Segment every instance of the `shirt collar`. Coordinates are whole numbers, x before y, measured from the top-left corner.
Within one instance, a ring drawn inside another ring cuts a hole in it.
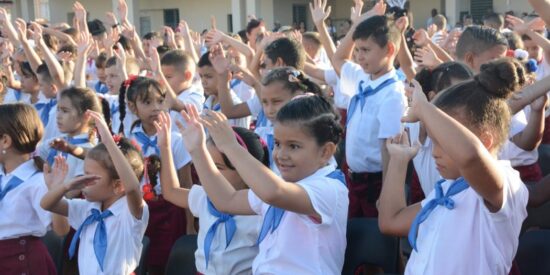
[[[375,89],[388,79],[393,78],[397,79],[397,77],[395,69],[391,69],[389,72],[381,76],[375,80],[371,80],[370,75],[367,82],[366,80],[365,87],[371,86],[370,87],[373,89]]]
[[[304,181],[312,178],[325,177],[331,173],[336,170],[336,166],[333,164],[329,164],[319,169],[311,175],[299,181],[299,182],[303,182]]]
[[[12,175],[15,176],[23,181],[25,181],[29,179],[37,170],[35,166],[34,161],[35,160],[31,159],[27,161],[26,161],[20,165],[14,170],[9,174],[5,174],[3,167],[0,167],[0,175],[4,177]]]
[[[127,202],[126,197],[127,196],[122,196],[122,197],[115,201],[109,208],[104,210],[104,211],[108,210],[112,212],[113,216],[117,216],[121,214],[124,209],[125,203]],[[96,209],[100,211],[101,211],[101,202],[91,202],[93,206],[92,209]]]
[[[144,131],[141,123],[139,123],[132,129],[131,133],[134,134],[141,132],[142,133],[150,139],[153,139],[156,135],[157,134],[150,136]]]

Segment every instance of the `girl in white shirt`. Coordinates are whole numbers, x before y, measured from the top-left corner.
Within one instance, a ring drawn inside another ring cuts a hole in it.
[[[344,182],[344,175],[329,163],[341,138],[342,132],[338,117],[331,104],[323,98],[313,95],[294,99],[281,108],[277,114],[274,126],[275,148],[273,152],[275,162],[281,173],[281,178],[253,157],[238,143],[233,131],[227,124],[227,120],[221,113],[209,112],[201,119],[195,110],[191,110],[190,114],[183,114],[187,121],[187,126],[182,132],[186,146],[190,151],[194,163],[206,191],[216,208],[223,212],[239,215],[260,215],[263,220],[258,240],[259,252],[253,263],[252,274],[340,274],[343,266],[346,243],[346,232],[348,205],[348,192]],[[215,165],[207,151],[206,141],[201,122],[207,129],[218,149],[224,153],[251,190],[237,190],[222,176],[216,171]]]
[[[35,151],[37,143],[42,139],[43,127],[36,110],[29,105],[17,104],[0,105],[0,115],[3,119],[0,124],[0,134],[1,138],[0,149],[0,211],[2,215],[0,222],[0,270],[5,274],[56,274],[55,266],[45,246],[39,238],[45,235],[51,222],[51,215],[40,207],[40,199],[47,191],[41,171],[41,164],[36,164],[31,158],[31,154]]]
[[[253,260],[259,251],[256,245],[261,223],[260,216],[235,216],[218,211],[213,205],[203,187],[195,184],[189,189],[179,187],[174,165],[171,160],[172,152],[169,145],[171,129],[170,116],[163,113],[157,128],[159,135],[159,146],[161,150],[161,161],[170,165],[163,165],[161,169],[161,182],[166,193],[165,198],[176,205],[189,209],[195,217],[199,218],[198,248],[195,254],[197,271],[203,274],[250,274]],[[212,140],[208,140],[207,148],[215,164],[216,173],[220,174],[237,190],[244,190],[249,189],[234,167],[225,155],[221,153]],[[266,166],[268,165],[268,157],[267,148],[261,139],[254,133],[244,128],[234,127],[234,135],[239,144],[246,149],[248,153]],[[199,179],[204,183],[204,171],[198,169]]]
[[[48,183],[49,191],[42,199],[41,206],[51,212],[68,217],[70,225],[77,231],[69,247],[69,255],[72,257],[76,251],[76,244],[80,241],[78,249],[78,265],[80,274],[129,274],[133,272],[139,263],[142,247],[142,241],[147,225],[149,214],[147,206],[143,199],[140,191],[139,182],[144,170],[143,160],[138,150],[127,139],[121,138],[114,139],[111,135],[110,131],[101,114],[89,110],[87,114],[95,121],[102,143],[90,150],[85,159],[85,175],[65,181],[68,167],[62,156],[57,156],[52,172],[47,166],[45,179]],[[81,190],[86,200],[78,199],[67,200],[63,196],[71,190]]]
[[[468,81],[455,85],[439,95],[433,104],[429,103],[418,82],[413,81],[415,88],[410,109],[403,121],[410,122],[421,121],[433,142],[433,153],[437,168],[444,180],[437,182],[434,189],[422,202],[407,207],[403,190],[407,165],[418,149],[418,145],[410,147],[406,134],[388,141],[387,145],[390,156],[388,171],[382,189],[379,208],[379,227],[384,234],[403,236],[408,235],[413,251],[407,265],[405,274],[508,274],[518,246],[518,239],[522,223],[527,214],[526,207],[528,196],[527,189],[509,162],[497,160],[496,155],[507,137],[511,113],[506,100],[519,85],[518,68],[509,59],[498,59],[482,66],[480,74]]]

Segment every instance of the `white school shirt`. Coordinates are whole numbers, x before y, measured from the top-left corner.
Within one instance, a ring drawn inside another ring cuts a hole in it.
[[[130,212],[126,196],[123,196],[115,202],[108,209],[114,214],[104,219],[107,235],[107,247],[104,262],[104,271],[102,272],[99,265],[94,251],[93,242],[94,236],[98,222],[95,222],[82,229],[80,237],[78,252],[78,264],[80,274],[85,275],[122,275],[131,274],[137,268],[141,255],[142,247],[142,241],[149,219],[149,212],[147,204],[143,202],[143,211],[141,219],[136,219]],[[92,208],[101,211],[101,202],[91,202],[81,199],[68,200],[68,221],[71,227],[77,230],[91,213]]]
[[[177,100],[178,100],[186,104],[191,104],[195,106],[198,111],[202,110],[205,99],[204,92],[202,86],[199,81],[199,84],[194,84],[189,88],[183,91],[177,96]],[[173,131],[179,131],[175,122],[179,121],[184,124],[184,120],[180,113],[175,111],[170,111],[170,115],[172,119],[172,127]]]
[[[10,88],[9,87],[6,94],[4,97],[3,104],[16,103],[22,103],[31,104],[31,95],[27,93],[24,93],[20,91]],[[18,100],[17,97],[21,97]]]
[[[241,102],[245,102],[252,98],[256,93],[255,89],[247,84],[243,81],[241,81],[231,89],[234,91],[234,92],[239,98]]]
[[[471,187],[452,197],[455,204],[454,209],[450,210],[443,206],[436,207],[429,216],[419,227],[417,241],[417,251],[413,251],[407,264],[405,274],[446,274],[450,275],[475,274],[499,274],[506,275],[510,270],[518,245],[518,240],[521,227],[524,220],[527,215],[526,207],[528,199],[528,190],[521,180],[518,172],[513,169],[508,161],[499,161],[500,174],[504,178],[503,201],[502,208],[494,214],[488,210],[482,197],[477,193]],[[444,194],[455,180],[447,180],[442,185]],[[435,190],[422,201],[422,206],[435,197]]]
[[[510,125],[509,134],[508,138],[503,145],[497,157],[502,160],[509,160],[513,168],[514,167],[532,165],[538,161],[538,150],[526,151],[520,148],[515,144],[511,140],[511,138],[525,129],[528,123],[528,117],[530,114],[530,109],[528,105],[527,107],[517,113],[512,117]]]
[[[172,131],[171,138],[171,149],[173,154],[173,160],[176,170],[180,169],[186,165],[191,162],[191,157],[184,145],[183,140],[180,133]],[[134,139],[140,146],[142,150],[142,154],[144,157],[148,157],[152,155],[157,155],[160,159],[160,156],[152,146],[148,147],[147,151],[144,151],[143,144],[136,138],[135,133],[141,132],[145,134],[151,141],[158,135],[149,136],[145,133],[143,129],[141,124],[137,124],[131,131],[131,139]],[[162,194],[162,190],[160,182],[160,170],[157,176],[157,185],[154,187],[157,194]],[[145,174],[141,182],[142,186],[145,184]]]
[[[102,95],[107,101],[109,103],[112,129],[113,133],[118,133],[121,124],[120,115],[120,108],[119,95],[108,94]],[[124,126],[124,130],[123,135],[126,137],[130,136],[131,127],[134,121],[138,119],[137,117],[130,109],[127,102],[125,102],[125,116],[123,122]]]
[[[62,135],[57,125],[57,104],[50,109],[49,114],[48,123],[47,125],[43,125],[44,127],[44,135],[43,133],[42,141],[44,141],[52,139],[61,135]],[[49,103],[51,99],[50,98],[46,98],[41,92],[40,94],[39,101],[36,103]],[[41,118],[42,112],[46,110],[44,109],[40,111],[36,110]],[[54,99],[59,100],[59,96],[58,96]]]
[[[250,124],[250,116],[246,116],[248,117],[244,117],[236,119],[230,119],[228,120],[230,125],[232,126],[241,127],[247,129],[249,128]],[[221,108],[220,103],[216,104],[216,106],[212,106],[213,104],[213,97],[209,96],[206,100],[204,104],[203,109],[211,110],[214,111],[221,112]],[[231,90],[230,92],[233,105],[238,104],[242,102],[240,98]]]
[[[544,55],[543,58],[537,68],[536,72],[536,80],[540,80],[545,77],[549,75],[550,75],[550,65],[546,59]]]
[[[421,143],[420,149],[416,155],[413,159],[413,163],[422,189],[424,194],[426,195],[431,193],[435,185],[438,181],[442,179],[432,154],[433,144],[430,137],[427,136],[423,144]],[[418,141],[419,143],[420,127],[420,123],[416,122],[417,123],[408,123],[407,126],[409,129],[409,134],[411,145]]]
[[[69,180],[77,176],[84,174],[84,160],[76,157],[70,154],[67,154],[66,161],[69,169],[65,180]],[[45,141],[39,145],[36,152],[44,161],[47,161],[48,156],[51,150],[50,143],[56,138],[52,138]],[[93,148],[97,142],[97,139],[93,138],[93,143],[89,141],[86,143],[75,145],[84,148]],[[75,136],[72,138],[79,139],[83,138],[88,140],[89,136],[87,133]],[[64,135],[56,137],[62,139],[67,137],[67,135]],[[59,150],[56,155],[62,154]]]
[[[359,104],[350,118],[347,126],[346,143],[346,160],[351,170],[358,173],[367,172],[382,172],[382,165],[381,146],[385,146],[382,139],[393,137],[401,132],[401,119],[404,113],[407,102],[404,93],[404,86],[402,82],[397,81],[374,94],[366,98],[363,110]],[[353,85],[356,94],[358,91],[358,85],[362,79],[364,82],[364,87],[370,86],[374,89],[388,79],[393,78],[397,79],[395,69],[373,81],[370,78],[359,65],[348,61],[342,66],[341,75],[341,80],[346,86]]]
[[[206,267],[204,245],[205,238],[210,228],[218,219],[208,212],[207,195],[203,187],[198,185],[193,185],[189,193],[189,209],[192,214],[199,219],[199,229],[197,241],[197,250],[195,253],[195,259],[197,270],[203,274],[252,274],[252,263],[258,252],[257,242],[262,223],[261,217],[256,215],[252,216],[234,216],[235,223],[237,228],[229,246],[226,248],[226,236],[224,223],[219,224],[211,244],[208,269]]]
[[[43,173],[38,170],[35,165],[32,159],[23,163],[15,169],[9,174],[5,174],[3,167],[0,166],[0,174],[2,177],[0,186],[4,188],[14,175],[23,180],[23,183],[9,192],[0,202],[0,210],[1,214],[0,223],[0,240],[12,239],[25,236],[30,236],[41,237],[45,236],[51,221],[51,214],[40,206],[40,202],[42,198],[48,191],[47,187],[44,181]]]
[[[347,187],[338,180],[326,177],[337,168],[333,165],[327,165],[309,176],[297,182],[307,193],[315,210],[322,217],[322,223],[315,222],[310,216],[286,211],[277,229],[272,233],[268,233],[260,245],[258,254],[253,263],[253,274],[341,274],[343,266],[346,243],[346,232],[349,200]],[[263,202],[251,189],[248,196],[249,205],[254,212],[264,218],[270,205]]]

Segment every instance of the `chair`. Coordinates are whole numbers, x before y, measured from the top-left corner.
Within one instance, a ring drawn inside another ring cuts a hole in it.
[[[353,275],[356,269],[363,264],[371,264],[379,267],[383,269],[385,273],[398,273],[399,251],[399,238],[384,235],[379,231],[378,222],[376,218],[356,218],[348,221],[347,232],[347,245],[343,270],[342,274],[347,275]]]
[[[148,257],[148,251],[150,244],[150,239],[146,236],[144,236],[142,240],[142,244],[143,246],[140,259],[139,264],[135,271],[135,275],[146,275],[147,273],[147,266],[145,265],[147,257]]]
[[[516,260],[522,275],[523,274],[536,275],[545,275],[550,274],[550,230],[535,230],[533,231],[528,231],[520,237]]]
[[[166,267],[165,274],[168,275],[193,274],[197,273],[195,262],[195,252],[197,249],[197,235],[184,235],[177,240],[173,246],[170,253]]]
[[[46,247],[53,261],[58,273],[61,273],[63,261],[63,246],[65,237],[61,237],[57,235],[52,231],[48,231],[45,236],[41,238],[42,241]]]

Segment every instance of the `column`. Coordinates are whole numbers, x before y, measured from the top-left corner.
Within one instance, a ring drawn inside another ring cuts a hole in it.
[[[457,23],[456,22],[460,20],[459,15],[460,9],[459,11],[457,0],[446,0],[445,3],[445,10],[447,18],[448,24],[452,26],[453,26]]]
[[[139,23],[134,20],[139,18],[138,17],[134,17],[139,14],[139,0],[126,0],[126,1],[128,8],[128,17],[127,15],[129,22],[130,22],[135,25],[137,30],[139,31]],[[118,0],[112,0],[112,10],[118,18],[118,13],[117,15],[118,7]]]
[[[246,0],[246,15],[244,15],[248,18],[249,15],[253,15],[258,17],[259,16],[257,10],[256,0]]]
[[[239,0],[231,0],[231,10],[232,16],[233,32],[236,32],[242,29],[243,16],[241,13],[241,1]]]

